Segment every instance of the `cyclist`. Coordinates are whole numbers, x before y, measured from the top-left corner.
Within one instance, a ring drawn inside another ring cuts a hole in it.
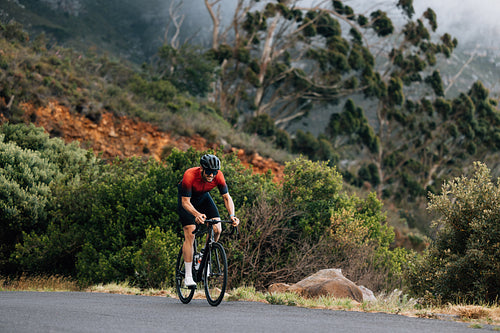
[[[196,228],[196,224],[203,224],[206,219],[221,219],[217,208],[209,193],[213,188],[217,187],[223,198],[225,206],[233,223],[232,226],[238,226],[239,220],[235,215],[234,203],[228,191],[228,188],[221,170],[221,164],[219,158],[211,154],[204,154],[200,160],[200,167],[194,167],[186,170],[181,181],[178,186],[178,212],[183,228],[184,233],[183,254],[185,261],[185,283],[186,287],[191,287],[196,285],[192,276],[192,265],[194,237],[193,232]],[[217,241],[221,232],[221,222],[214,226],[214,231],[215,241]]]

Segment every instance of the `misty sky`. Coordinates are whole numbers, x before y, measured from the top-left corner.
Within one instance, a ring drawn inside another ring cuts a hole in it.
[[[438,34],[448,32],[458,39],[461,46],[467,43],[480,44],[484,47],[494,48],[500,50],[497,45],[500,34],[500,0],[414,0],[415,16],[419,17],[429,6],[436,12],[438,21]],[[389,8],[395,8],[396,0],[344,0],[344,3],[354,8],[356,12],[368,14],[373,10],[380,9],[390,12]],[[195,6],[196,9],[188,5],[191,17],[196,23],[201,17],[208,19],[205,7],[202,0],[196,0],[200,6]],[[233,12],[236,0],[223,0],[223,17],[230,17]],[[325,0],[299,0],[303,3],[319,3]],[[195,0],[190,0],[185,2],[186,5]]]
[[[429,7],[433,9],[436,13],[438,22],[438,33],[441,34],[447,32],[451,34],[459,40],[459,44],[472,43],[478,42],[483,45],[500,49],[497,45],[500,34],[500,0],[413,0],[415,11],[415,18],[420,17],[423,12]],[[364,12],[368,13],[377,9],[381,9],[392,13],[388,9],[396,4],[398,0],[344,0],[344,3],[352,7],[358,12]],[[393,11],[392,14],[397,13],[397,11]],[[310,0],[313,1],[322,1],[320,0]]]
[[[500,34],[500,0],[414,0],[414,5],[416,13],[422,13],[426,8],[431,7],[436,12],[438,20],[439,32],[451,32],[461,43],[478,41],[488,46],[496,46],[498,43],[498,37]]]

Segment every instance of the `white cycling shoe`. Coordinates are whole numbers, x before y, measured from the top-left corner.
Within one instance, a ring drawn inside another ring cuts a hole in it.
[[[195,287],[196,285],[196,283],[191,276],[187,276],[186,278],[185,276],[184,283],[185,287],[189,288],[190,287]]]

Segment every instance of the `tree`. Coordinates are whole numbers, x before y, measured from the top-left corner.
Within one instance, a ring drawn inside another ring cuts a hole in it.
[[[333,115],[328,126],[328,133],[337,149],[343,145],[344,152],[349,150],[350,158],[360,158],[365,161],[361,163],[359,170],[372,165],[377,181],[372,183],[380,197],[390,198],[397,201],[417,201],[429,191],[437,192],[441,183],[445,178],[455,174],[461,169],[462,165],[472,158],[482,160],[490,153],[500,150],[500,112],[496,109],[494,101],[488,97],[488,92],[480,82],[476,82],[468,93],[462,93],[451,101],[440,97],[433,100],[423,98],[419,100],[408,100],[398,108],[386,109],[377,126],[370,125],[361,108],[355,107],[351,100],[347,102],[342,113]]]
[[[154,66],[154,71],[156,79],[171,82],[178,90],[188,92],[194,96],[205,96],[211,89],[212,84],[215,79],[215,70],[216,64],[213,60],[206,56],[200,48],[192,46],[187,43],[177,48],[167,45],[160,46],[157,57],[158,59]]]
[[[211,86],[215,79],[215,70],[216,64],[214,60],[204,54],[204,50],[202,48],[189,44],[190,38],[186,36],[181,44],[181,37],[182,27],[185,17],[181,12],[184,3],[183,0],[178,1],[172,0],[169,6],[169,20],[164,33],[164,43],[159,49],[157,55],[157,60],[153,66],[153,75],[156,80],[165,80],[170,82],[179,90],[188,92],[194,96],[204,96],[211,90]],[[172,32],[170,28],[174,28]]]
[[[230,26],[224,31],[215,9],[220,7],[219,1],[210,2],[206,0],[205,3],[212,17],[214,31],[211,52],[220,65],[220,78],[214,93],[226,115],[235,108],[244,112],[250,112],[254,116],[262,114],[269,114],[277,124],[282,126],[306,114],[321,103],[336,103],[341,97],[358,92],[369,94],[379,90],[379,75],[373,70],[374,58],[358,30],[369,29],[374,32],[375,36],[381,37],[391,32],[381,26],[380,21],[388,22],[382,13],[374,14],[372,20],[354,15],[352,9],[336,1],[325,1],[313,7],[300,7],[296,1],[269,1],[264,5],[254,0],[247,1],[239,0]],[[343,31],[344,27],[350,28],[350,41]]]
[[[438,39],[431,36],[437,27],[436,14],[429,8],[415,21],[410,20],[413,13],[409,6],[412,2],[406,1],[407,23],[398,31],[386,36],[385,42],[381,47],[377,44],[369,45],[370,52],[377,55],[375,69],[380,75],[379,85],[367,101],[353,96],[346,102],[342,111],[332,115],[326,133],[343,159],[359,161],[354,169],[343,172],[357,173],[358,181],[368,168],[372,169],[371,181],[379,196],[402,202],[420,200],[428,190],[437,191],[443,178],[458,170],[462,160],[472,156],[478,160],[488,151],[497,150],[499,146],[494,138],[498,135],[499,115],[494,102],[488,96],[488,92],[480,82],[475,83],[468,93],[463,93],[451,100],[445,99],[443,85],[439,71],[434,68],[438,57],[449,57],[458,42],[446,33]],[[367,114],[354,101],[369,107]],[[377,20],[387,20],[380,12]]]

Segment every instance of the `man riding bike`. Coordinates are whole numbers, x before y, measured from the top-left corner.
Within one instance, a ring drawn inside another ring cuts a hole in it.
[[[234,203],[228,191],[228,188],[221,170],[221,164],[219,158],[211,154],[204,154],[200,160],[200,167],[194,167],[186,170],[181,181],[178,186],[178,211],[184,232],[183,257],[191,262],[185,261],[185,283],[186,287],[191,287],[196,285],[192,276],[192,266],[194,235],[193,232],[196,228],[196,224],[203,224],[206,219],[221,219],[217,208],[209,193],[213,188],[217,187],[223,198],[225,206],[229,214],[233,227],[239,225],[239,220],[235,215]],[[217,241],[222,230],[221,223],[213,225],[214,231],[215,241]]]

